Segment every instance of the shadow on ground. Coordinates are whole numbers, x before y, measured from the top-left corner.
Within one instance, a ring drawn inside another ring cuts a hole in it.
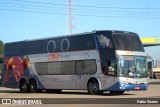
[[[50,93],[52,92],[48,93],[44,90],[45,91],[43,91],[40,93],[35,93],[38,94],[56,94],[67,95],[71,94],[72,95],[88,95],[88,92],[87,91],[81,92],[83,91],[77,91],[79,90],[75,91],[75,89],[72,93],[72,91],[67,92],[69,91],[63,90],[63,91],[59,93],[53,93],[55,92]],[[6,89],[2,87],[0,87],[0,93],[15,93],[20,94],[18,93],[24,94],[22,93],[18,90],[20,89],[7,89],[6,87]],[[105,92],[101,95],[96,95],[99,96],[123,96],[130,95],[134,95],[136,94],[131,94],[125,93],[121,95],[113,95],[108,92]],[[27,94],[31,94],[33,93],[29,93]],[[23,93],[25,94],[27,93]]]

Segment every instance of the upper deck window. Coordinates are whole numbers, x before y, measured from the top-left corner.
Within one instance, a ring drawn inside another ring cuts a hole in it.
[[[113,34],[113,37],[116,49],[119,50],[123,50],[136,51],[140,51],[144,52],[144,49],[142,44],[140,40],[138,35],[134,34],[130,34],[126,33],[128,34],[124,33],[115,33],[117,34]]]
[[[26,41],[11,43],[6,44],[5,47],[5,56],[12,56],[27,55],[34,54],[51,53],[60,52],[75,51],[88,50],[95,49],[95,42],[94,35],[92,34],[84,34],[80,35],[74,36],[69,36],[56,38],[42,39],[40,40]]]
[[[103,49],[114,49],[114,45],[113,40],[111,34],[112,33],[106,32],[99,32],[101,33],[97,33],[96,38],[97,38],[98,48]]]

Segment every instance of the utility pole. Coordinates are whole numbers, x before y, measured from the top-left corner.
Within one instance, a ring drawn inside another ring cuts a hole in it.
[[[75,15],[75,9],[74,0],[66,0],[66,33],[69,34],[76,33],[76,23],[75,18],[76,20]]]

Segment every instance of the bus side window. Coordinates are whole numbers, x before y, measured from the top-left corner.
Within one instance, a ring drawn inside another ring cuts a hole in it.
[[[96,61],[94,60],[85,60],[84,63],[84,69],[83,73],[86,74],[95,74],[97,70],[97,68]]]
[[[76,74],[82,74],[84,69],[84,61],[76,61]]]
[[[97,70],[97,68],[96,61],[94,60],[86,60],[82,61],[76,61],[76,74],[95,74]]]
[[[61,68],[60,74],[63,75],[74,75],[75,73],[75,61],[65,61],[61,62],[61,64],[60,68]]]

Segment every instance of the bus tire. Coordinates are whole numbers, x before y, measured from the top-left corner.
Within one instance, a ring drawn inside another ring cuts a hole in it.
[[[20,83],[20,92],[24,93],[28,93],[29,89],[28,91],[28,85],[26,81],[24,80],[23,79]]]
[[[110,94],[113,95],[121,95],[126,91],[110,91]]]
[[[103,91],[101,90],[99,90],[99,85],[97,81],[98,80],[92,79],[94,80],[90,80],[88,84],[88,93],[91,95],[98,95],[103,94]]]
[[[37,82],[33,79],[31,79],[29,83],[29,92],[32,93],[36,93],[38,91],[37,88]]]

